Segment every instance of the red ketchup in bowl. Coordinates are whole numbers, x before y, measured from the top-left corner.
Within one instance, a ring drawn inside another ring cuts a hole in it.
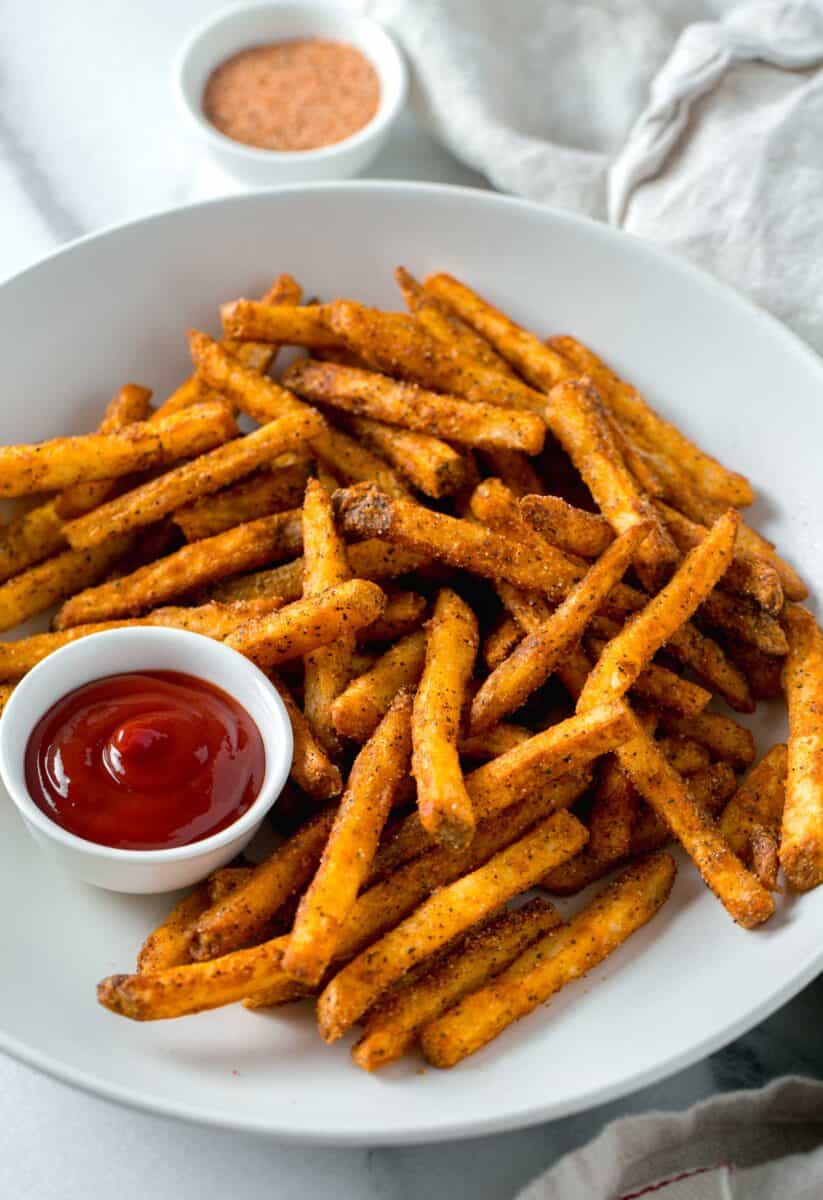
[[[226,828],[249,809],[260,791],[265,771],[265,752],[259,729],[244,708],[226,692],[202,679],[172,671],[148,671],[110,676],[87,683],[61,698],[45,713],[32,732],[25,753],[26,784],[34,803],[60,827],[86,840],[120,849],[139,850],[167,849],[197,842]]]

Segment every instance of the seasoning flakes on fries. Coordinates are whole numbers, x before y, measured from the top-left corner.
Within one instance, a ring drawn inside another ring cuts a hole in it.
[[[0,532],[0,628],[9,630],[59,604],[51,629],[0,644],[0,705],[22,677],[53,651],[99,630],[165,624],[215,638],[257,662],[282,697],[295,736],[288,801],[274,811],[285,837],[258,865],[234,864],[204,880],[145,938],[136,973],[103,980],[98,999],[113,1012],[138,1020],[164,1019],[240,1002],[252,1010],[314,997],[321,1038],[331,1042],[361,1021],[353,1062],[371,1072],[419,1047],[432,1066],[453,1067],[611,954],[663,906],[675,881],[675,863],[664,847],[678,842],[731,917],[746,930],[768,921],[785,889],[801,892],[823,883],[823,633],[799,602],[808,594],[797,572],[736,512],[755,498],[751,484],[677,429],[580,340],[566,334],[543,341],[454,277],[437,273],[422,283],[402,267],[396,277],[407,312],[384,312],[348,298],[304,304],[301,284],[283,274],[261,301],[222,298],[223,340],[190,331],[193,374],[155,410],[147,388],[125,383],[102,414],[97,431],[0,449],[0,497],[34,497]],[[790,735],[756,762],[754,738],[722,705],[744,714],[784,696]],[[571,897],[617,870],[617,877],[564,919],[543,896],[518,901],[532,887]],[[282,346],[304,352],[283,370],[273,370]]]

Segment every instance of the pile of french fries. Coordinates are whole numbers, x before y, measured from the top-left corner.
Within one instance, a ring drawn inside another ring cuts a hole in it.
[[[263,299],[223,305],[223,341],[190,333],[194,374],[154,411],[147,390],[129,383],[113,398],[96,433],[0,450],[0,496],[40,495],[0,536],[0,620],[5,630],[57,604],[53,631],[0,645],[4,692],[53,649],[98,630],[137,623],[178,626],[223,640],[266,671],[284,699],[295,733],[289,792],[275,810],[284,840],[268,858],[220,870],[179,903],[141,948],[136,973],[103,980],[98,1000],[113,1012],[139,1021],[175,1017],[237,1002],[256,1010],[315,996],[320,1036],[329,1043],[359,1025],[353,1060],[372,1071],[418,1046],[435,1067],[452,1067],[604,959],[658,912],[671,891],[676,865],[666,846],[679,842],[729,916],[749,930],[770,919],[780,887],[803,892],[823,881],[823,634],[800,602],[807,590],[795,571],[739,515],[754,498],[749,482],[697,447],[583,344],[568,335],[540,341],[458,280],[440,273],[421,284],[402,268],[396,273],[408,313],[378,311],[351,300],[304,304],[298,283],[283,275]],[[791,736],[756,762],[752,736],[720,706],[741,713],[785,695]],[[571,896],[616,871],[606,886],[565,920],[545,895]],[[270,372],[281,346],[301,349],[275,380]]]

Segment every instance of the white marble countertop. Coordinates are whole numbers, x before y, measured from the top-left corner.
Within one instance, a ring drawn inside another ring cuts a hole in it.
[[[249,1200],[258,1196],[359,1198],[470,1195],[477,1200],[504,1200],[563,1153],[587,1140],[614,1116],[655,1108],[682,1108],[714,1092],[759,1085],[782,1073],[804,1073],[823,1078],[823,1042],[810,1036],[823,1006],[822,978],[774,1017],[723,1051],[660,1084],[580,1116],[519,1132],[467,1142],[404,1149],[354,1150],[285,1148],[255,1137],[193,1127],[138,1113],[72,1090],[4,1057],[0,1064],[0,1196],[60,1200],[114,1193],[121,1200],[143,1200],[148,1186],[154,1196],[179,1200]],[[209,172],[176,128],[167,89],[168,64],[181,37],[218,0],[145,0],[139,5],[113,0],[102,6],[78,0],[63,15],[52,0],[32,0],[4,16],[0,126],[0,279],[16,271],[67,240],[114,221],[226,190],[228,183]],[[485,187],[484,182],[431,141],[407,111],[386,150],[368,173],[374,177],[412,178]]]

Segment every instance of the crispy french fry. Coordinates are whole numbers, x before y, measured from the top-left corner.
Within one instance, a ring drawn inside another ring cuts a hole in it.
[[[524,547],[513,538],[484,529],[465,520],[434,512],[414,503],[387,497],[373,489],[361,486],[338,491],[334,498],[335,508],[345,532],[362,537],[380,537],[423,555],[495,580],[502,578],[520,587],[541,591],[560,599],[580,574],[566,558],[547,544],[538,558],[532,546]]]
[[[67,548],[62,517],[58,516],[56,499],[51,499],[40,504],[10,521],[0,532],[0,583],[35,565]]]
[[[409,497],[410,491],[398,474],[377,454],[372,453],[368,448],[334,427],[327,425],[323,432],[312,438],[311,447],[319,460],[332,472],[336,479],[345,484],[372,482],[388,495]]]
[[[557,496],[528,494],[521,499],[520,504],[524,517],[533,528],[553,544],[566,551],[590,559],[599,557],[614,540],[615,534],[610,524],[603,516],[577,508]]]
[[[97,432],[103,434],[115,433],[136,422],[146,422],[151,415],[150,402],[152,394],[150,390],[139,385],[128,383],[119,389],[107,406]],[[75,484],[55,497],[54,503],[56,514],[64,520],[69,520],[90,511],[106,501],[115,492],[115,486],[109,479],[93,482],[83,482]]]
[[[404,314],[384,312],[342,299],[332,305],[331,323],[335,333],[375,369],[434,390],[453,394],[472,401],[537,412],[541,410],[541,397],[515,376],[490,369],[474,358],[444,349],[442,342],[428,334],[420,322]]]
[[[702,713],[689,717],[682,717],[665,712],[660,715],[660,723],[665,733],[692,739],[706,746],[713,759],[724,760],[739,768],[749,767],[755,760],[755,742],[750,731],[727,716],[713,713]]]
[[[680,775],[689,775],[710,765],[710,755],[707,747],[700,742],[677,735],[667,735],[657,739],[660,748],[669,762]]]
[[[405,636],[419,628],[423,620],[427,606],[426,598],[417,592],[409,591],[399,591],[387,594],[387,602],[383,614],[371,625],[360,631],[359,640],[365,643],[391,642]]]
[[[632,835],[638,812],[639,800],[636,790],[615,757],[610,755],[605,759],[594,794],[589,822],[589,841],[585,850],[588,855],[607,862],[620,860],[630,852]]]
[[[302,826],[281,846],[255,868],[246,883],[224,899],[213,905],[199,917],[193,928],[190,940],[190,953],[192,958],[199,961],[215,959],[250,942],[264,930],[271,919],[286,901],[308,883],[317,867],[334,821],[335,809],[331,807],[322,810]]]
[[[363,742],[371,736],[400,688],[415,686],[422,673],[426,654],[426,635],[424,631],[415,631],[393,644],[378,660],[370,670],[352,681],[333,703],[331,713],[335,729],[339,735]]]
[[[0,714],[1,716],[14,690],[15,684],[5,683],[7,684],[0,684]]]
[[[523,629],[512,615],[504,611],[483,641],[482,656],[489,670],[493,671],[511,655],[523,637]]]
[[[318,1028],[325,1041],[336,1041],[391,986],[404,976],[411,968],[493,911],[502,903],[533,885],[545,871],[573,856],[586,842],[586,829],[568,812],[558,812],[539,824],[522,838],[494,856],[483,866],[441,890],[398,926],[342,969],[325,988],[318,1001]]]
[[[212,495],[205,496],[177,510],[173,517],[188,542],[198,541],[252,520],[298,506],[302,501],[309,472],[309,459],[303,459],[291,464],[260,472]]]
[[[652,521],[651,531],[637,552],[636,567],[643,582],[652,591],[663,585],[677,566],[680,554],[650,500],[641,492],[627,469],[607,423],[599,396],[585,381],[563,383],[552,390],[546,408],[546,421],[580,473],[601,511],[616,531],[621,532],[633,524]]]
[[[592,903],[570,920],[529,947],[495,980],[469,995],[442,1016],[421,1029],[421,1045],[427,1061],[441,1068],[451,1067],[487,1044],[505,1029],[556,994],[561,988],[588,973],[656,914],[670,894],[676,871],[674,860],[663,851],[631,867],[596,896]]]
[[[729,656],[746,679],[752,696],[757,700],[777,699],[783,697],[782,674],[785,656],[776,656],[764,654],[756,647],[728,634],[724,638]]]
[[[785,744],[779,744],[771,748],[749,774],[726,805],[720,819],[720,830],[728,843],[741,860],[752,867],[763,885],[772,891],[776,889],[777,854],[786,793],[788,754]],[[774,853],[767,852],[767,842],[771,843]]]
[[[786,636],[777,619],[749,600],[740,596],[733,596],[721,591],[716,590],[702,603],[699,614],[701,621],[754,647],[767,656],[784,656],[788,651]]]
[[[823,633],[811,614],[795,605],[787,605],[783,619],[789,642],[789,652],[784,669],[783,682],[789,716],[787,782],[780,848],[780,863],[791,890],[806,891],[823,882]]]
[[[290,557],[303,546],[300,511],[292,510],[247,523],[187,546],[122,578],[80,592],[64,605],[55,619],[55,628],[62,629],[78,624],[136,614],[196,590],[226,576],[281,558]],[[102,552],[105,547],[97,547],[92,553]],[[83,585],[75,582],[74,590]]]
[[[341,744],[332,721],[331,710],[334,701],[348,684],[352,668],[351,661],[355,646],[354,632],[343,631],[337,641],[313,649],[304,659],[304,715],[327,753],[334,759],[341,753]],[[303,511],[304,577],[303,594],[307,599],[320,596],[331,587],[342,584],[351,578],[345,547],[336,530],[329,495],[317,480],[310,480],[306,489]]]
[[[319,983],[331,961],[342,929],[354,906],[359,891],[369,872],[379,838],[400,784],[407,775],[410,761],[412,695],[402,690],[397,696],[372,737],[361,750],[354,764],[318,868],[300,903],[283,962],[285,973],[310,986]]]
[[[40,491],[62,489],[78,483],[112,478],[165,465],[179,458],[192,456],[213,448],[236,434],[236,425],[230,411],[221,400],[196,405],[191,409],[156,423],[140,422],[129,425],[117,433],[80,435],[31,445],[17,445],[0,448],[0,496],[13,497]]]
[[[188,335],[190,352],[197,371],[197,377],[206,387],[213,389],[260,425],[306,408],[299,400],[273,380],[247,367],[224,346],[200,331],[191,330]],[[293,311],[306,312],[305,307]]]
[[[650,526],[642,524],[628,527],[573,588],[545,625],[538,632],[530,633],[504,662],[486,679],[472,702],[470,717],[470,733],[480,734],[520,707],[531,693],[543,684],[552,672],[558,659],[580,639],[586,627],[630,564],[638,546],[648,534]]]
[[[212,905],[225,898],[247,882],[251,875],[253,868],[249,866],[237,866],[221,868],[214,872],[206,881],[208,887],[210,903]]]
[[[302,656],[321,646],[335,643],[344,633],[352,633],[374,621],[381,613],[385,604],[384,592],[375,584],[364,580],[353,579],[330,588],[321,594],[296,601],[275,613],[249,621],[225,639],[225,644],[249,657],[262,667],[269,667],[287,659]]]
[[[399,382],[386,375],[331,363],[305,359],[292,364],[283,377],[284,384],[303,398],[426,434],[472,446],[487,446],[523,450],[534,455],[542,450],[546,428],[538,414],[499,407],[426,390],[414,384]]]
[[[519,499],[533,493],[544,491],[543,483],[529,457],[521,451],[498,449],[484,449],[479,456],[484,466],[492,476],[500,479],[507,488]]]
[[[313,732],[302,711],[284,682],[279,676],[272,674],[271,678],[283,701],[290,719],[294,743],[290,774],[295,783],[308,795],[315,800],[326,800],[342,792],[342,779],[339,768],[333,763]]]
[[[67,550],[15,576],[0,586],[0,630],[9,629],[46,610],[81,588],[94,584],[108,573],[114,565],[129,549],[133,542],[127,535],[110,539],[103,545],[87,550]]]
[[[520,908],[503,914],[469,933],[464,941],[420,977],[389,998],[368,1015],[363,1034],[352,1051],[353,1061],[371,1072],[399,1058],[413,1046],[418,1030],[439,1016],[469,992],[474,991],[503,970],[532,943],[560,924],[561,919],[554,906],[536,896]]]
[[[229,442],[125,493],[89,513],[65,524],[65,535],[73,548],[81,549],[99,544],[107,537],[144,527],[202,496],[215,492],[264,465],[278,455],[298,448],[323,427],[322,417],[308,410],[304,413],[291,414],[265,425],[245,436]]]
[[[592,704],[620,697],[631,687],[659,649],[670,641],[671,637],[709,594],[726,569],[731,558],[738,519],[735,509],[719,519],[706,538],[691,551],[670,581],[606,646],[588,680],[579,701],[579,708],[584,709]]]
[[[138,955],[137,966],[138,973],[149,974],[185,963],[190,961],[189,947],[192,927],[197,918],[209,907],[210,901],[209,883],[205,881],[178,902],[160,925],[152,931],[145,940]]]
[[[632,690],[632,695],[655,708],[665,709],[684,716],[698,714],[704,710],[711,698],[711,693],[700,686],[655,663],[650,663],[637,679]],[[606,647],[590,638],[587,644],[595,650],[595,658]]]
[[[330,327],[331,306],[318,304],[273,306],[262,302],[241,299],[225,303],[221,309],[224,331],[229,338],[240,340],[249,340],[307,347],[338,347],[343,340]]]
[[[487,761],[520,746],[533,735],[532,730],[520,725],[502,722],[481,736],[462,736],[459,741],[459,750],[461,757],[473,760]]]
[[[412,770],[417,786],[417,804],[422,826],[436,841],[458,848],[468,844],[474,833],[475,821],[472,803],[466,788],[458,755],[458,735],[467,687],[473,671],[478,647],[477,619],[471,609],[453,590],[444,588],[439,592],[427,631],[425,664],[414,701]]]
[[[387,424],[369,417],[349,416],[345,425],[364,443],[384,459],[409,482],[425,494],[437,498],[452,494],[469,481],[470,469],[466,457],[443,440],[427,434]]]

